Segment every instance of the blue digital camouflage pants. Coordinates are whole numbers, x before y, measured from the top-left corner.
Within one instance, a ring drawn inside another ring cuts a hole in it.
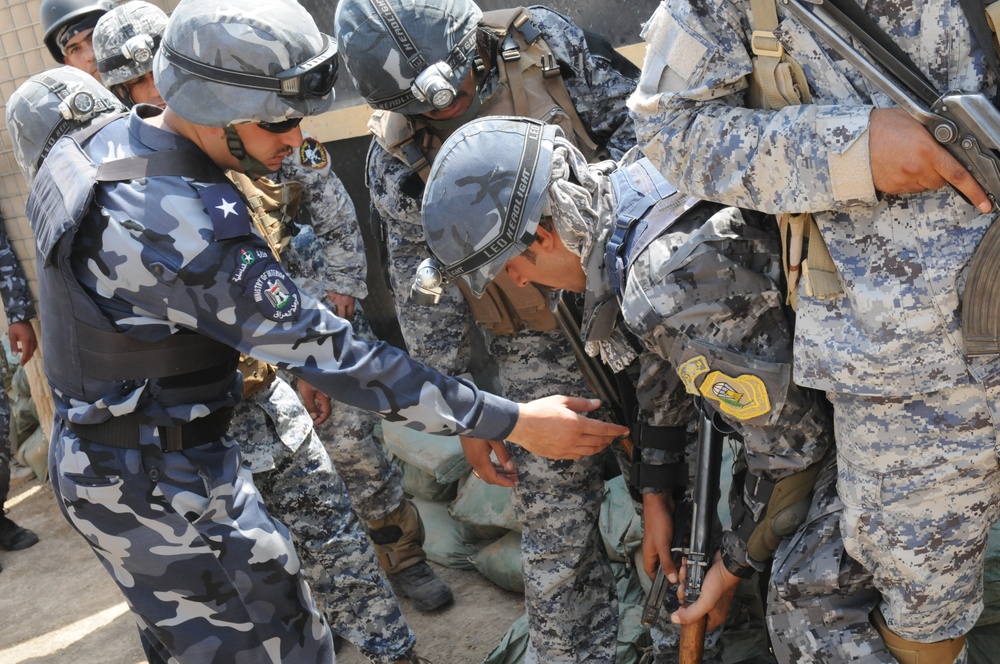
[[[162,453],[156,428],[142,427],[140,435],[141,450],[120,449],[81,441],[56,418],[49,457],[50,475],[55,497],[65,517],[86,540],[120,588],[136,618],[151,662],[242,664],[334,661],[331,633],[308,588],[287,530],[267,513],[247,468],[242,466],[240,448],[231,437],[181,452]]]
[[[997,390],[970,385],[906,398],[869,397],[833,394],[839,470],[838,491],[845,505],[842,523],[847,551],[873,573],[875,585],[882,591],[881,610],[889,628],[909,641],[932,642],[957,637],[970,631],[983,609],[983,573],[988,531],[1000,513],[1000,465],[997,454],[1000,407]]]
[[[891,664],[896,662],[871,623],[869,616],[882,599],[873,583],[871,574],[846,553],[840,522],[844,506],[837,494],[837,474],[836,455],[832,450],[824,459],[816,480],[812,502],[804,523],[794,534],[781,542],[775,554],[769,583],[766,618],[775,657],[783,664],[842,664],[846,662],[861,664]]]
[[[525,602],[529,623],[530,644],[525,662],[578,662],[614,662],[617,641],[618,605],[614,579],[599,532],[598,519],[604,488],[604,455],[596,455],[577,460],[550,460],[532,454],[517,445],[507,445],[518,469],[518,481],[513,491],[513,504],[522,528],[521,558],[525,585]],[[560,332],[546,333],[522,332],[516,336],[491,337],[489,349],[498,362],[498,376],[504,396],[522,402],[553,394],[580,396],[590,395],[571,350]]]
[[[334,632],[351,641],[374,664],[390,663],[409,656],[417,640],[403,617],[396,596],[382,573],[372,546],[353,510],[343,483],[312,426],[310,418],[294,390],[282,378],[277,378],[270,386],[243,401],[236,410],[230,432],[240,442],[268,511],[292,531],[303,570]]]

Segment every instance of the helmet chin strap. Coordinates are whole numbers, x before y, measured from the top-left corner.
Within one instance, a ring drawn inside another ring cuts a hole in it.
[[[252,180],[269,175],[273,173],[267,166],[249,154],[244,145],[242,140],[236,131],[234,125],[227,125],[224,129],[225,134],[229,151],[239,162],[244,174]]]
[[[130,109],[134,106],[136,102],[134,102],[127,87],[123,84],[117,84],[110,88],[111,92],[128,108]]]

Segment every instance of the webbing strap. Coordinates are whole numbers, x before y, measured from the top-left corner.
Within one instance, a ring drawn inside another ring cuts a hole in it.
[[[96,180],[102,182],[111,182],[126,181],[145,177],[168,176],[182,176],[204,182],[222,183],[227,181],[222,171],[210,161],[206,155],[184,150],[165,150],[104,162],[98,165]]]
[[[172,426],[159,426],[162,449],[169,452],[187,449],[215,441],[225,435],[229,428],[233,412],[233,408],[224,408],[184,424]],[[139,435],[141,425],[148,424],[143,415],[135,413],[112,418],[97,424],[79,424],[67,421],[65,426],[82,439],[100,444],[123,449],[140,449]]]
[[[615,227],[605,249],[605,264],[609,274],[610,284],[617,297],[621,298],[627,268],[633,256],[639,253],[681,216],[697,204],[700,200],[679,194],[675,188],[666,181],[649,160],[645,158],[626,167],[612,172],[610,177],[616,200],[616,216]],[[656,205],[662,205],[664,214],[657,215],[652,224],[646,220],[648,212]]]

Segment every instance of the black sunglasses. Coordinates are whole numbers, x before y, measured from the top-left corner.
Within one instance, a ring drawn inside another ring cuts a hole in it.
[[[301,116],[278,122],[267,122],[263,121],[257,122],[257,126],[262,129],[275,134],[281,134],[289,132],[299,126],[303,118]]]

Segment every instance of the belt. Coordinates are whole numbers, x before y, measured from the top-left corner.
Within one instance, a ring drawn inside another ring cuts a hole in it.
[[[224,408],[195,420],[179,425],[158,427],[163,450],[168,452],[184,450],[213,442],[225,435],[229,428],[234,408]],[[140,427],[146,423],[140,414],[134,413],[113,418],[97,424],[80,424],[66,421],[65,426],[81,438],[91,442],[123,449],[140,449]]]

